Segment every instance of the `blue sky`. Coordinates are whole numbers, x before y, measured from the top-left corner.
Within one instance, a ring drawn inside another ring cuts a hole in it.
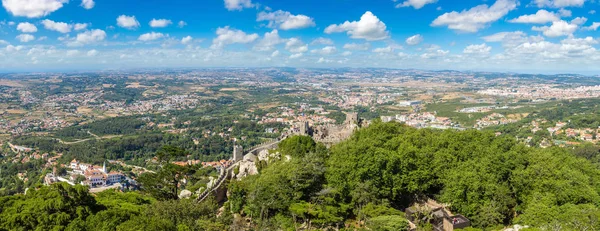
[[[179,67],[280,67],[369,67],[470,70],[483,71],[509,71],[535,73],[569,73],[600,74],[600,12],[596,13],[600,3],[596,0],[376,0],[128,0],[1,0],[4,10],[0,11],[0,72],[25,71],[52,71]]]

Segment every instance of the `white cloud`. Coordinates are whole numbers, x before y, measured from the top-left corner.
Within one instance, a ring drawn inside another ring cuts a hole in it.
[[[139,36],[138,39],[140,41],[151,41],[159,39],[165,37],[165,35],[161,33],[151,32],[150,33],[146,33]]]
[[[67,45],[72,46],[81,46],[86,44],[90,44],[98,42],[105,40],[106,36],[107,36],[105,32],[105,31],[98,29],[88,31],[84,32],[78,34],[75,39],[67,44]]]
[[[329,55],[333,54],[337,52],[337,48],[333,46],[327,46],[321,49],[316,49],[311,51],[311,53],[319,54],[324,55]]]
[[[186,26],[188,24],[184,21],[179,21],[178,26],[180,28],[182,28]]]
[[[149,23],[150,26],[154,28],[161,28],[169,26],[171,23],[172,25],[172,21],[167,19],[152,19]]]
[[[139,27],[140,25],[135,16],[131,16],[121,15],[117,18],[117,25],[123,28],[130,29],[135,29]]]
[[[307,51],[308,51],[308,45],[306,44],[301,40],[297,38],[290,38],[286,44],[285,48],[292,53],[303,53]]]
[[[273,28],[278,28],[283,30],[300,29],[314,26],[316,25],[313,19],[305,15],[294,15],[289,12],[279,10],[274,12],[260,12],[257,17],[257,22],[268,21],[268,27]]]
[[[81,6],[86,9],[92,9],[95,5],[95,4],[94,0],[82,0]]]
[[[6,48],[5,48],[7,52],[14,52],[19,51],[23,49],[23,46],[18,45],[20,46],[7,45]]]
[[[446,26],[450,29],[465,32],[469,32],[474,33],[494,22],[502,18],[517,7],[517,2],[514,0],[497,0],[491,7],[485,4],[476,6],[468,10],[464,10],[460,13],[455,11],[441,15],[434,20],[431,25],[434,26]]]
[[[449,54],[449,51],[447,50],[443,50],[439,49],[437,50],[429,51],[425,53],[421,54],[420,58],[421,57],[423,59],[434,59],[438,58],[443,57]]]
[[[295,54],[290,55],[289,59],[290,58],[291,59],[295,59],[299,58],[303,56],[303,53],[299,53]]]
[[[66,53],[67,56],[75,56],[79,54],[79,50],[68,50]]]
[[[182,37],[181,43],[185,45],[190,43],[191,41],[192,43],[193,38],[191,36],[187,36],[183,38]]]
[[[24,43],[29,42],[35,40],[35,37],[33,35],[27,34],[21,34],[15,37],[21,42]]]
[[[584,17],[579,17],[575,18],[572,20],[571,21],[572,24],[581,25],[585,24],[586,23],[588,19]]]
[[[279,56],[280,53],[279,50],[275,50],[271,55],[271,57],[275,57]]]
[[[240,11],[245,8],[250,8],[254,7],[254,4],[250,1],[252,0],[224,0],[225,6],[225,8],[231,11],[237,10]]]
[[[213,49],[218,49],[222,48],[226,45],[238,43],[245,44],[253,42],[259,38],[258,34],[254,33],[255,34],[247,34],[240,30],[235,29],[231,29],[227,26],[228,27],[218,28],[216,33],[217,37],[213,39],[213,43],[211,47]]]
[[[366,50],[370,49],[370,46],[372,46],[368,43],[359,44],[355,43],[344,44],[343,48],[347,50]]]
[[[514,23],[528,23],[543,24],[555,21],[559,21],[560,17],[556,14],[542,9],[543,10],[538,10],[536,14],[528,15],[523,15],[517,18],[510,20],[509,21],[509,22]]]
[[[260,40],[254,47],[255,50],[262,51],[270,51],[274,50],[276,45],[280,44],[285,42],[285,40],[280,37],[278,33],[278,30],[272,30],[274,31],[265,33],[263,39]]]
[[[395,50],[394,49],[392,46],[388,46],[386,47],[380,48],[376,48],[372,51],[375,53],[391,53]]]
[[[68,3],[68,0],[2,0],[2,4],[5,9],[9,12],[15,16],[22,16],[30,18],[37,18],[49,15],[51,13],[63,7],[64,4]]]
[[[48,39],[48,37],[47,36],[44,36],[40,37],[36,40],[39,41],[43,41]]]
[[[534,2],[537,6],[541,8],[544,7],[562,8],[565,7],[580,7],[584,5],[585,1],[586,0],[534,0]]]
[[[467,54],[480,55],[488,55],[490,52],[492,48],[484,43],[483,44],[475,45],[470,45],[466,47],[463,51],[463,53]]]
[[[342,56],[348,56],[352,55],[352,52],[350,51],[346,51],[342,53]]]
[[[412,46],[420,44],[423,40],[423,37],[419,34],[412,36],[406,39],[406,41],[405,41],[407,44]]]
[[[565,17],[571,17],[572,15],[572,11],[562,8],[558,10],[560,11],[559,12],[560,16]]]
[[[73,27],[75,31],[83,30],[88,29],[86,28],[90,25],[86,23],[75,23]]]
[[[425,5],[437,2],[437,0],[407,0],[397,5],[396,4],[396,8],[405,7],[412,7],[415,9],[419,9],[425,6]]]
[[[316,39],[314,39],[311,43],[311,45],[332,45],[334,44],[333,40],[326,38],[320,37]]]
[[[577,24],[567,23],[566,21],[560,20],[562,21],[557,21],[553,22],[551,26],[536,27],[532,27],[532,30],[537,31],[543,32],[544,35],[548,37],[557,37],[571,35],[577,30],[578,26]]]
[[[316,62],[319,63],[331,63],[335,61],[333,60],[325,59],[324,57],[320,57],[318,61]]]
[[[341,24],[337,25],[331,25],[326,28],[325,31],[326,34],[345,32],[352,38],[357,39],[364,39],[368,41],[382,40],[389,38],[389,33],[385,24],[369,11],[362,15],[360,21],[355,21],[351,22],[347,21]]]
[[[97,50],[93,49],[87,52],[87,56],[88,56],[92,57],[97,55],[99,52]]]
[[[26,22],[22,22],[24,23],[19,23],[17,27],[17,30],[21,31],[23,33],[33,33],[37,32],[37,27],[33,24]]]
[[[596,10],[590,10],[588,13],[592,15],[596,14]]]
[[[590,26],[582,28],[585,30],[594,31],[596,31],[600,26],[600,22],[595,22]]]
[[[45,28],[45,29],[55,31],[62,33],[67,33],[71,32],[71,30],[72,26],[66,23],[62,22],[57,22],[50,20],[46,19],[41,21]]]
[[[501,42],[504,47],[510,49],[515,47],[520,44],[528,42],[532,43],[537,42],[543,41],[545,39],[541,36],[529,36],[525,33],[521,31],[516,31],[512,32],[501,32],[491,35],[483,37],[481,38],[487,42]]]

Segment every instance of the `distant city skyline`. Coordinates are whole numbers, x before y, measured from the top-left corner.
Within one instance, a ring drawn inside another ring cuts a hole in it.
[[[2,0],[3,9],[0,13],[0,72],[89,71],[143,68],[268,67],[333,68],[341,67],[476,71],[510,72],[547,74],[568,73],[600,75],[599,27],[600,17],[596,12],[600,3],[594,0],[469,0],[461,1],[439,0],[382,0],[376,1],[354,0],[314,0],[292,1],[260,0],[212,0],[202,1],[180,0],[129,1],[109,0]]]

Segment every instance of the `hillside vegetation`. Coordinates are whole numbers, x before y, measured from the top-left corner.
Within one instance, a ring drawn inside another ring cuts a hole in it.
[[[291,159],[272,160],[267,166],[260,166],[260,174],[229,183],[229,199],[218,212],[218,204],[211,200],[198,204],[191,200],[180,200],[170,197],[152,197],[157,194],[149,191],[123,193],[107,192],[92,197],[82,186],[73,187],[60,184],[29,190],[27,194],[0,198],[0,230],[290,230],[306,229],[319,230],[335,229],[358,230],[407,230],[408,224],[402,211],[418,199],[429,197],[449,205],[450,209],[469,218],[474,226],[471,230],[498,230],[513,224],[530,225],[532,230],[600,230],[600,171],[597,164],[566,149],[556,148],[545,149],[531,148],[521,145],[513,138],[473,130],[463,131],[418,130],[396,123],[376,122],[369,127],[359,130],[349,139],[329,149],[307,137],[293,137],[281,143],[278,151]],[[431,230],[429,226],[424,222],[418,226],[420,230]],[[593,156],[598,154],[596,149],[591,151]],[[146,180],[145,184],[156,185]]]

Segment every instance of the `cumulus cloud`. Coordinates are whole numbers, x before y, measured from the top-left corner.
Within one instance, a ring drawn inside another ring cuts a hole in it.
[[[303,56],[303,53],[299,53],[295,54],[290,55],[289,59],[290,58],[291,59],[295,59],[299,58]]]
[[[9,52],[14,52],[22,50],[25,47],[18,45],[20,46],[7,45],[5,48],[6,51]]]
[[[558,10],[560,11],[559,12],[560,16],[565,17],[571,17],[572,15],[572,11],[562,8]]]
[[[586,23],[588,19],[584,17],[579,17],[575,18],[572,20],[571,21],[572,24],[581,25],[585,24]]]
[[[334,44],[333,40],[326,38],[320,37],[316,39],[314,39],[311,43],[311,45],[332,45]]]
[[[184,21],[179,21],[178,26],[180,28],[182,28],[186,26],[188,24]]]
[[[187,36],[183,38],[182,37],[181,43],[185,45],[191,43],[193,39],[191,36]]]
[[[17,36],[16,35],[16,40],[17,38],[20,42],[24,43],[29,42],[35,40],[35,37],[33,35],[27,34],[21,34]]]
[[[488,55],[490,52],[492,48],[484,43],[483,44],[475,45],[470,45],[466,47],[463,51],[463,53],[467,54],[480,55]]]
[[[308,45],[306,44],[301,40],[297,38],[290,38],[286,43],[286,44],[285,48],[292,53],[303,53],[307,51],[308,51]]]
[[[394,50],[395,49],[391,46],[386,46],[388,47],[377,48],[373,49],[373,52],[376,53],[392,53]]]
[[[97,55],[99,52],[97,50],[93,49],[91,51],[90,49],[87,53],[87,57],[88,56],[92,57]]]
[[[600,26],[600,22],[595,22],[590,26],[582,28],[585,30],[592,31],[596,31]]]
[[[406,41],[405,41],[407,44],[412,46],[420,44],[423,40],[423,37],[419,34],[412,36],[406,39]]]
[[[224,0],[225,6],[225,8],[229,10],[229,11],[233,11],[237,10],[240,11],[245,8],[250,8],[254,7],[254,4],[250,1],[252,0]]]
[[[95,5],[95,4],[94,0],[82,0],[81,6],[86,9],[92,9]]]
[[[370,44],[368,43],[359,44],[355,43],[344,44],[343,48],[347,50],[366,50],[370,49]]]
[[[585,1],[586,0],[535,0],[532,2],[540,8],[545,7],[559,8],[568,7],[580,7],[584,5]]]
[[[161,33],[151,32],[150,33],[146,33],[139,36],[138,39],[140,41],[151,41],[159,39],[165,37],[165,35]]]
[[[257,22],[268,21],[268,27],[273,28],[278,28],[283,30],[300,29],[314,26],[316,25],[313,18],[309,17],[305,15],[294,15],[289,12],[279,10],[274,12],[260,12],[257,17]]]
[[[437,2],[437,0],[407,0],[402,3],[396,5],[396,8],[407,7],[412,7],[415,9],[419,9],[425,6],[425,5]]]
[[[234,29],[230,29],[227,25],[227,27],[218,28],[216,33],[217,37],[213,41],[211,48],[214,49],[218,49],[222,48],[227,45],[236,43],[245,44],[253,42],[259,38],[258,34],[254,33],[255,34],[247,34],[240,30]]]
[[[79,50],[68,50],[66,53],[67,56],[75,56],[79,54]]]
[[[328,26],[325,30],[326,34],[345,32],[352,38],[357,39],[364,39],[368,41],[382,40],[389,38],[389,33],[385,24],[369,11],[362,15],[360,20],[351,22],[347,21],[341,24]]]
[[[172,21],[167,19],[152,19],[149,23],[150,26],[154,28],[161,28],[169,26],[171,23],[172,25]]]
[[[465,32],[474,33],[494,22],[502,18],[517,7],[517,2],[514,0],[497,0],[491,7],[485,4],[476,6],[470,9],[459,12],[454,11],[449,13],[446,13],[436,18],[431,24],[433,26],[446,26],[450,29]]]
[[[105,31],[98,29],[93,29],[95,30],[86,31],[78,34],[75,39],[71,41],[66,45],[73,46],[81,46],[98,42],[105,40],[107,35],[106,35]]]
[[[333,54],[337,52],[337,48],[333,46],[327,46],[321,49],[319,49],[311,50],[311,53],[325,55],[329,55]]]
[[[15,16],[21,16],[31,18],[37,18],[46,16],[53,12],[54,12],[63,7],[64,4],[68,3],[68,0],[2,0],[2,4],[5,9],[10,13]]]
[[[521,31],[514,31],[512,32],[501,32],[487,36],[481,38],[487,42],[498,42],[502,43],[505,48],[512,48],[520,44],[528,42],[532,43],[535,42],[539,42],[544,40],[542,36],[528,36],[525,32]]]
[[[23,33],[33,33],[37,32],[37,27],[33,24],[26,22],[22,22],[24,23],[19,23],[17,27],[17,30],[21,31]]]
[[[117,25],[123,28],[130,29],[135,29],[139,27],[140,25],[135,16],[120,15],[117,19]]]
[[[559,21],[560,17],[556,14],[542,9],[543,10],[538,10],[536,14],[528,15],[523,15],[517,18],[510,20],[509,21],[509,22],[514,23],[528,23],[539,24],[543,24],[555,21]]]
[[[77,23],[73,25],[73,29],[76,31],[83,30],[87,29],[87,28],[89,24],[85,23]]]
[[[62,33],[67,33],[71,32],[71,25],[68,24],[63,22],[57,22],[50,20],[46,19],[41,21],[44,26],[45,29],[55,31]]]
[[[285,40],[280,37],[278,33],[278,30],[273,30],[273,31],[265,33],[263,39],[260,40],[254,47],[255,50],[262,51],[270,51],[274,50],[276,45],[280,44],[285,42]]]
[[[449,54],[449,51],[447,50],[443,50],[439,49],[437,50],[432,50],[428,51],[425,53],[421,54],[420,58],[421,57],[423,59],[434,59],[438,58],[443,57]]]
[[[542,32],[545,36],[550,37],[557,37],[571,35],[577,30],[578,26],[577,24],[573,23],[569,23],[563,20],[559,21],[557,21],[553,22],[551,26],[536,27],[532,27],[532,30]]]
[[[280,53],[279,50],[275,50],[271,55],[271,57],[275,57],[279,56]]]

